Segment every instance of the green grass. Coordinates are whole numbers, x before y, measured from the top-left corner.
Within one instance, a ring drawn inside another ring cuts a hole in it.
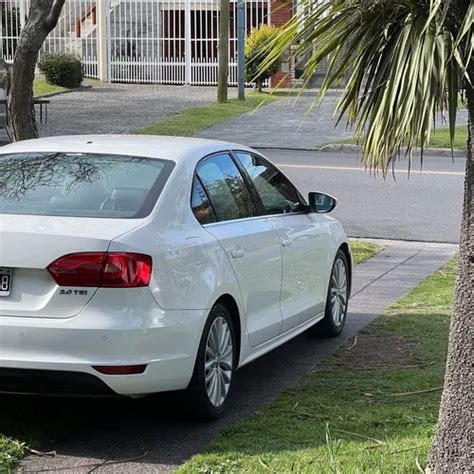
[[[35,79],[33,86],[34,95],[39,96],[51,94],[55,94],[67,91],[75,90],[77,89],[70,89],[63,87],[51,84],[44,79]],[[84,78],[83,82],[81,87],[88,86],[93,86],[94,82],[96,84],[100,82],[98,80],[90,78]]]
[[[251,93],[246,96],[246,101],[240,101],[237,99],[232,99],[223,104],[213,103],[205,106],[189,108],[175,116],[163,120],[149,127],[144,128],[137,131],[138,134],[153,135],[188,136],[192,136],[200,131],[255,109],[264,101],[267,104],[280,98],[266,93]]]
[[[90,432],[96,422],[100,425],[105,412],[113,412],[123,410],[123,400],[100,400],[88,399],[75,401],[73,413],[71,410],[71,399],[38,399],[31,397],[2,396],[0,400],[0,418],[2,422],[0,428],[0,473],[8,470],[14,466],[23,455],[27,446],[31,446],[36,449],[40,449],[45,442],[52,439],[59,439],[72,432]],[[352,240],[350,244],[355,264],[374,255],[382,249],[379,245],[359,240]],[[143,409],[134,405],[126,405],[138,411],[139,416],[143,416],[142,412],[146,410],[146,400],[142,400]]]
[[[253,417],[230,428],[215,440],[204,454],[195,456],[179,469],[178,473],[267,472],[348,473],[414,473],[424,466],[436,425],[446,353],[448,331],[456,268],[456,262],[452,261],[387,310],[385,314],[358,334],[357,340],[351,341],[293,388],[284,392],[272,403],[259,410]]]
[[[8,469],[15,464],[18,459],[23,455],[24,451],[24,445],[17,441],[7,438],[0,434],[0,472],[8,472]]]
[[[432,132],[430,140],[429,147],[434,148],[445,148],[449,149],[451,146],[450,142],[449,129],[447,128],[438,128]],[[467,126],[457,126],[455,133],[454,145],[454,149],[465,150],[467,149]],[[358,144],[354,138],[347,138],[334,143],[341,144]]]
[[[441,128],[435,130],[432,135],[430,141],[430,147],[437,148],[450,148],[450,137],[448,128]],[[457,126],[455,135],[454,144],[454,149],[467,150],[467,126]]]
[[[384,249],[382,246],[378,244],[362,240],[351,240],[350,245],[352,254],[353,264],[358,264],[372,257]]]
[[[33,86],[34,95],[39,96],[48,94],[64,92],[69,89],[63,87],[57,86],[49,83],[44,79],[35,79]]]

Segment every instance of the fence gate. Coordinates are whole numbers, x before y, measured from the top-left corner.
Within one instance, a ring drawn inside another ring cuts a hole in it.
[[[109,77],[111,81],[126,82],[208,85],[217,84],[219,23],[219,2],[215,0],[112,0],[110,4],[108,45],[109,57]],[[269,21],[269,8],[270,0],[246,0],[246,31]],[[237,53],[236,0],[231,0],[230,10],[229,53],[230,62],[229,83],[235,85],[237,81]]]

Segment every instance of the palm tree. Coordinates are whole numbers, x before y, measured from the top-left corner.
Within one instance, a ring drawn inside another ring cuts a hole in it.
[[[468,145],[459,271],[451,325],[445,381],[436,436],[428,460],[428,468],[434,472],[470,472],[472,468],[472,434],[473,380],[472,359],[474,300],[474,166],[473,160],[474,124],[474,2],[470,0],[338,0],[328,1],[302,0],[293,19],[266,48],[267,58],[261,68],[265,68],[292,47],[293,55],[307,58],[304,78],[306,85],[322,61],[328,61],[329,67],[316,99],[321,99],[331,86],[347,81],[337,109],[339,121],[346,113],[350,123],[355,125],[355,134],[361,143],[362,158],[369,168],[388,173],[401,153],[406,155],[410,164],[415,146],[427,147],[436,111],[447,114],[452,144],[455,131],[456,113],[461,100],[468,106]]]

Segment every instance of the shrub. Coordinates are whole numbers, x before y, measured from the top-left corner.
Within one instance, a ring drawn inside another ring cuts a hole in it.
[[[47,81],[52,84],[68,88],[75,88],[81,85],[83,78],[83,73],[81,61],[77,57],[72,54],[62,53],[50,54],[44,56],[39,63],[39,68],[44,74]]]
[[[255,82],[258,90],[261,91],[264,81],[269,78],[279,70],[281,66],[281,58],[271,64],[271,66],[262,70],[262,65],[266,55],[266,48],[278,32],[278,28],[273,27],[266,25],[262,25],[258,28],[254,28],[246,40],[245,50],[246,68],[246,78],[247,82]]]

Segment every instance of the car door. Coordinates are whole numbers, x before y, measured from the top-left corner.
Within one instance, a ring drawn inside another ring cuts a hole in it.
[[[319,214],[307,212],[307,206],[292,183],[274,166],[263,158],[248,152],[235,151],[237,158],[245,169],[257,192],[267,217],[278,233],[282,247],[283,263],[281,306],[283,321],[282,332],[285,332],[316,316],[324,310],[326,284],[325,279],[327,274],[325,252],[328,236]]]
[[[246,326],[251,346],[257,346],[278,335],[281,331],[282,319],[280,308],[280,299],[282,272],[282,254],[279,236],[271,224],[264,216],[260,216],[255,202],[241,173],[230,153],[218,153],[204,159],[197,165],[192,200],[193,210],[196,216],[204,226],[222,245],[236,275],[244,307],[246,319]]]

